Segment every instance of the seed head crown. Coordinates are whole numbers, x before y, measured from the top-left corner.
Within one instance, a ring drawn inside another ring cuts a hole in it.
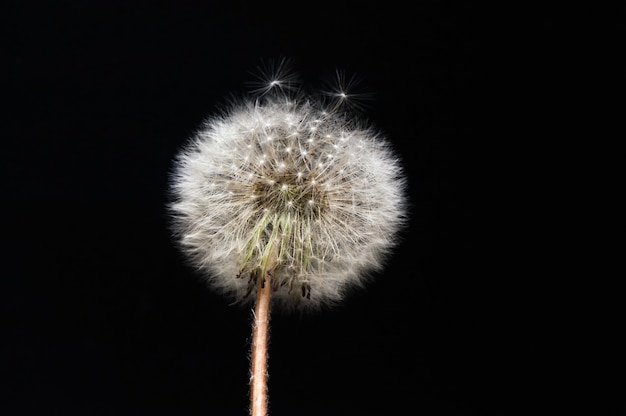
[[[397,242],[398,234],[406,219],[405,181],[399,161],[386,140],[372,128],[355,121],[337,107],[326,108],[312,97],[301,94],[290,96],[277,94],[245,99],[231,106],[224,114],[209,118],[177,156],[171,183],[173,200],[169,207],[177,241],[192,263],[204,273],[210,286],[225,294],[239,304],[254,299],[255,281],[266,273],[271,273],[275,303],[290,308],[309,310],[339,302],[350,288],[362,285],[373,272],[381,269],[385,259]]]

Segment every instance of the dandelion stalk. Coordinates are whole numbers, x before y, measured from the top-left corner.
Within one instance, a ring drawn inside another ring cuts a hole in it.
[[[251,416],[266,416],[268,407],[267,382],[267,371],[269,332],[271,292],[271,278],[267,272],[265,276],[258,281],[256,301],[253,315],[254,319],[251,353],[250,398],[250,402]]]
[[[269,335],[271,312],[271,303],[272,287],[273,283],[271,278],[273,269],[276,264],[278,244],[274,244],[271,249],[268,259],[265,265],[266,269],[258,279],[257,286],[257,292],[253,316],[253,324],[250,369],[250,416],[267,416],[268,408],[267,380],[268,376],[268,355]]]
[[[281,62],[277,75],[285,75],[282,80],[273,78],[261,89],[262,95],[235,103],[220,115],[208,118],[191,142],[180,151],[172,175],[172,201],[169,207],[173,223],[173,230],[179,246],[206,279],[209,286],[241,305],[254,303],[253,336],[251,351],[250,410],[252,416],[267,416],[267,365],[270,316],[273,310],[310,312],[335,305],[343,299],[350,289],[363,286],[374,272],[381,270],[407,219],[405,181],[399,160],[384,137],[367,123],[342,110],[342,106],[317,99],[300,91],[292,92],[294,78],[285,74]],[[343,91],[335,96],[344,101],[351,96]]]

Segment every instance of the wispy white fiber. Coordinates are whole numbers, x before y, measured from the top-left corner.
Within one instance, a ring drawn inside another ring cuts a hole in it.
[[[184,253],[206,278],[209,285],[238,303],[253,302],[256,290],[255,281],[265,272],[271,273],[273,284],[273,304],[289,309],[311,310],[332,305],[341,300],[351,288],[362,286],[373,273],[382,269],[390,251],[398,242],[398,234],[407,219],[406,183],[399,160],[387,140],[371,126],[352,118],[336,105],[326,106],[309,95],[285,93],[284,83],[277,79],[269,81],[261,96],[254,96],[232,104],[221,114],[209,117],[177,157],[171,179],[172,202],[169,206],[176,239]],[[266,267],[271,256],[278,262],[269,271]],[[278,87],[280,94],[270,94],[273,87]]]

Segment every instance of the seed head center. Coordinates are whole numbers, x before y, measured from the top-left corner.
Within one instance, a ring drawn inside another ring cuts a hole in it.
[[[291,175],[284,175],[268,181],[259,181],[254,183],[253,190],[255,197],[254,202],[260,210],[268,210],[280,214],[292,212],[301,215],[316,218],[324,211],[328,208],[328,197],[325,191],[313,180],[300,180],[298,175],[293,174]]]

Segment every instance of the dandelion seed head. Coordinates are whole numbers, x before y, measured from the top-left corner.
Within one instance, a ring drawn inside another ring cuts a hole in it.
[[[363,286],[374,273],[382,269],[407,220],[406,184],[399,160],[386,139],[370,126],[357,123],[343,112],[333,111],[311,97],[299,94],[285,98],[283,94],[264,95],[243,99],[218,116],[210,117],[177,156],[171,178],[172,201],[169,206],[174,234],[181,249],[213,288],[240,304],[253,301],[256,288],[251,278],[264,274],[269,255],[277,257],[272,272],[274,304],[288,310],[316,310],[323,306],[331,306],[342,300],[350,289]]]

